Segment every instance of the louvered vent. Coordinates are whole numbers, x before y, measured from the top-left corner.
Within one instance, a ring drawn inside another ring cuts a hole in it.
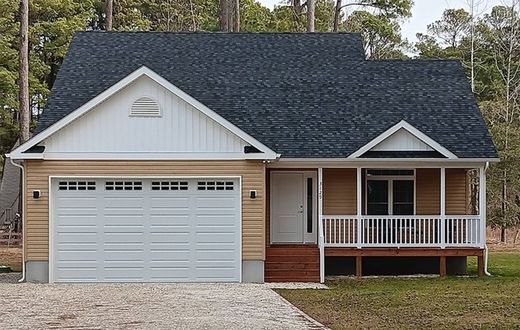
[[[148,97],[141,97],[132,104],[130,112],[130,116],[141,117],[160,117],[161,113],[160,108],[158,103],[152,99]]]

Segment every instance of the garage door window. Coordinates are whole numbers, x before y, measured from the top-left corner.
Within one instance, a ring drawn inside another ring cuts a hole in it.
[[[151,188],[151,190],[157,191],[160,190],[188,190],[188,182],[186,181],[152,181]]]
[[[59,181],[58,188],[60,190],[95,190],[96,186],[94,181]]]
[[[198,181],[197,189],[200,190],[234,190],[234,182],[232,181]]]
[[[107,181],[105,184],[105,190],[111,191],[116,190],[116,191],[127,190],[142,190],[142,182],[140,181]]]

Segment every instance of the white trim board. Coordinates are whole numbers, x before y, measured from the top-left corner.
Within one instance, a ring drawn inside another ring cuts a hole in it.
[[[198,110],[254,147],[261,151],[262,155],[261,159],[276,159],[281,156],[275,152],[209,108],[177,87],[161,76],[144,65],[86,103],[64,117],[11,152],[12,159],[33,159],[37,158],[33,155],[22,153],[41,142],[56,132],[82,116],[95,107],[142,76],[146,76],[151,79],[177,96]],[[245,154],[243,158],[248,158],[249,155],[257,159],[259,154]]]
[[[423,142],[430,147],[444,156],[449,159],[458,159],[458,157],[446,148],[420,131],[416,128],[404,120],[402,120],[375,138],[353,153],[347,157],[350,158],[358,158],[368,151],[372,149],[401,129],[405,130]]]

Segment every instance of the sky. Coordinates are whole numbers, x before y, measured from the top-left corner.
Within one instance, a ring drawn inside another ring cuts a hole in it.
[[[469,0],[414,0],[415,5],[412,9],[412,17],[402,24],[402,33],[405,38],[412,42],[416,41],[415,34],[419,32],[425,33],[427,25],[441,18],[443,11],[449,8],[464,8],[468,11],[468,6]],[[489,12],[492,7],[499,4],[508,3],[504,0],[475,0],[475,3],[480,3],[480,12],[484,11]],[[257,0],[267,7],[272,8],[276,4],[280,3],[280,0]]]

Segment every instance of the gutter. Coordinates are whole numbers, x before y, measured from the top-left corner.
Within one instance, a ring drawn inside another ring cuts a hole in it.
[[[19,164],[14,162],[12,158],[11,158],[9,153],[4,156],[8,157],[12,165],[16,167],[20,168],[22,176],[22,189],[21,194],[22,198],[21,198],[20,202],[22,205],[22,211],[20,216],[22,229],[22,232],[25,233],[24,213],[25,202],[24,204],[25,194],[25,185],[24,172],[24,168],[23,166]],[[26,275],[25,252],[25,236],[26,235],[22,234],[22,277],[17,281],[20,283],[24,282],[26,279]]]
[[[485,252],[484,261],[484,272],[486,276],[492,276],[492,275],[488,270],[488,266],[489,250],[486,242],[484,248]],[[486,162],[486,164],[484,170],[484,176],[487,171],[489,167],[489,162]],[[486,226],[485,230],[487,230],[487,223]],[[486,206],[487,208],[487,205]]]

